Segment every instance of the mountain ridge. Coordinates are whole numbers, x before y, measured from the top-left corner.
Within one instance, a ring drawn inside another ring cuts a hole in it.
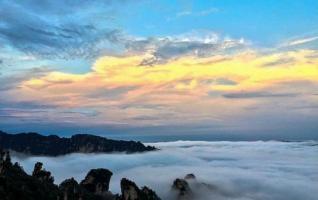
[[[114,140],[99,136],[87,134],[75,134],[68,138],[55,135],[51,135],[45,136],[35,132],[12,134],[0,131],[0,147],[10,150],[16,151],[16,152],[34,155],[53,156],[65,155],[71,153],[101,153],[124,152],[129,153],[144,152],[156,150],[156,148],[152,146],[147,146],[138,141],[139,142],[134,141]]]

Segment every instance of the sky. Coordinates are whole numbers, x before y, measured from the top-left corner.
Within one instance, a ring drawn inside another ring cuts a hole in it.
[[[0,0],[0,129],[11,132],[35,131],[47,134],[69,135],[76,133],[91,133],[115,137],[164,138],[179,138],[229,140],[283,139],[318,139],[318,1],[314,0],[241,0],[199,0],[195,1],[185,0],[142,0],[138,1],[126,0],[57,1],[13,0]]]

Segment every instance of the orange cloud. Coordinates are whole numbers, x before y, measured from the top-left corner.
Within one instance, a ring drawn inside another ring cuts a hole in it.
[[[83,74],[76,74],[57,72],[50,72],[46,76],[31,79],[22,83],[16,94],[22,96],[24,100],[49,102],[62,107],[93,107],[107,110],[112,113],[111,117],[119,121],[123,121],[145,115],[151,116],[169,114],[174,117],[191,115],[194,120],[213,119],[218,120],[229,113],[223,109],[225,108],[233,115],[240,112],[244,106],[256,104],[261,100],[248,99],[238,102],[231,99],[226,99],[221,95],[228,92],[255,91],[264,90],[269,88],[276,92],[285,92],[286,88],[279,89],[279,83],[286,82],[306,81],[318,83],[318,61],[317,52],[312,50],[302,50],[268,54],[260,54],[254,51],[248,51],[229,56],[221,55],[204,58],[192,57],[184,57],[161,64],[149,66],[141,66],[140,63],[149,56],[143,55],[123,57],[101,57],[94,64],[91,72]],[[129,105],[149,105],[150,108],[133,107]],[[161,105],[160,109],[152,109],[151,105]],[[288,58],[289,62],[283,62]],[[154,123],[162,120],[154,120]]]

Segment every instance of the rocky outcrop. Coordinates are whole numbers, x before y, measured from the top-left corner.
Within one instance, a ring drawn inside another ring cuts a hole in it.
[[[123,178],[120,183],[121,194],[113,194],[109,189],[110,180],[113,174],[112,172],[106,169],[93,169],[88,172],[84,179],[79,184],[74,178],[66,179],[58,186],[54,184],[54,179],[50,172],[43,168],[43,164],[39,162],[35,164],[32,175],[27,175],[18,163],[13,164],[9,152],[0,150],[0,199],[3,200],[85,200],[160,200],[159,196],[152,190],[146,186],[139,188],[133,181]],[[188,174],[183,178],[179,178],[175,179],[171,187],[171,192],[167,191],[167,199],[174,200],[201,200],[210,199],[211,195],[215,197],[221,196],[231,198],[235,196],[229,192],[210,184],[198,181],[194,174]]]
[[[192,174],[188,174],[183,178],[187,180],[196,179],[196,176],[195,175],[191,173]]]
[[[54,135],[46,136],[41,135],[36,133],[32,133],[10,134],[0,131],[0,147],[18,152],[34,155],[42,155],[53,156],[64,155],[70,153],[93,153],[102,152],[106,153],[113,152],[125,152],[129,153],[151,151],[157,149],[154,147],[146,146],[140,142],[130,141],[113,140],[98,136],[83,134],[74,135],[70,138],[65,138]]]
[[[52,183],[53,185],[54,179],[51,175],[51,172],[47,171],[43,169],[42,168],[43,164],[41,162],[37,162],[34,167],[34,169],[32,175],[32,176],[36,178],[42,182],[45,182]]]
[[[160,199],[153,190],[152,190],[145,186],[140,190],[137,185],[133,182],[125,178],[124,177],[121,181],[121,191],[122,195],[119,198],[119,200],[160,200]]]
[[[18,163],[12,164],[9,152],[4,152],[0,150],[1,159],[0,162],[0,194],[1,200],[44,200],[42,199],[51,200],[56,200],[59,195],[59,191],[57,186],[50,182],[43,182],[36,177],[30,176],[24,172],[24,170],[20,167]]]
[[[150,200],[160,200],[160,199],[155,192],[146,186],[144,186],[141,190],[145,199]]]
[[[177,198],[180,199],[191,199],[191,198],[193,195],[192,191],[187,181],[184,179],[176,178],[178,179],[175,179],[172,186],[172,190],[176,191],[177,193]]]
[[[35,164],[33,172],[31,176],[25,173],[18,163],[12,164],[9,152],[0,150],[0,199],[3,200],[80,200],[161,200],[154,191],[145,186],[140,190],[135,183],[127,179],[122,179],[121,184],[122,195],[115,194],[117,195],[112,194],[109,190],[109,185],[112,174],[112,172],[106,169],[91,169],[85,178],[80,184],[73,178],[67,179],[58,186],[54,184],[54,178],[52,177],[50,172],[43,169],[43,164],[39,162]]]
[[[71,200],[82,199],[83,197],[83,193],[84,193],[82,189],[78,183],[74,178],[64,180],[59,186],[59,189],[61,193],[60,195],[61,199],[66,200]]]
[[[50,172],[44,169],[42,163],[38,162],[35,164],[32,176],[25,173],[18,163],[12,163],[9,151],[0,151],[0,199],[3,200],[86,200],[160,200],[159,196],[152,190],[146,186],[139,188],[133,181],[123,178],[120,183],[121,194],[113,194],[109,189],[110,180],[113,174],[112,172],[106,169],[93,169],[88,172],[84,179],[79,184],[74,178],[66,179],[58,186],[54,184],[54,179]],[[167,191],[167,196],[163,199],[178,200],[203,200],[208,199],[212,196],[216,198],[220,197],[235,198],[235,194],[213,185],[198,181],[194,174],[188,174],[183,178],[178,178],[174,180],[171,188],[171,192]]]
[[[140,191],[136,184],[133,182],[125,178],[121,180],[121,192],[122,194],[120,200],[134,200],[138,199]]]
[[[92,169],[94,170],[90,170],[83,181],[82,181],[80,185],[88,191],[92,193],[98,194],[102,194],[108,191],[109,187],[109,183],[112,175],[112,172],[106,169]]]
[[[207,183],[201,182],[197,180],[195,175],[193,174],[188,174],[183,178],[179,178],[175,179],[173,183],[171,188],[173,193],[175,194],[174,199],[183,200],[205,199],[207,194],[213,194],[215,195],[222,194],[222,196],[227,196],[231,197],[230,194],[226,192],[221,190],[215,186]]]

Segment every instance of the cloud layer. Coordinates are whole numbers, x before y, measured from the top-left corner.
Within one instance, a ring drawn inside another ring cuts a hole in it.
[[[120,192],[119,184],[120,178],[127,177],[135,181],[139,186],[147,185],[156,190],[163,199],[169,199],[171,185],[173,180],[188,173],[194,173],[200,181],[213,185],[217,189],[212,191],[200,189],[198,199],[213,199],[268,200],[286,199],[293,200],[305,199],[312,200],[316,199],[318,176],[317,170],[318,164],[316,157],[318,151],[316,142],[293,142],[289,143],[279,142],[204,142],[178,141],[174,142],[151,143],[161,148],[160,151],[142,154],[99,154],[95,155],[75,154],[55,158],[41,157],[30,157],[16,156],[12,159],[20,162],[25,169],[30,173],[36,161],[41,161],[48,170],[52,171],[57,183],[68,177],[74,177],[78,180],[82,180],[89,169],[103,167],[114,171],[110,188],[114,192]]]
[[[255,51],[247,51],[230,55],[219,55],[204,57],[186,56],[163,63],[147,65],[141,65],[145,59],[149,59],[149,54],[119,57],[107,56],[99,58],[92,67],[90,72],[80,74],[51,71],[20,83],[19,87],[6,92],[5,99],[14,99],[24,102],[30,102],[54,106],[56,110],[47,110],[47,120],[54,122],[68,121],[76,123],[89,120],[91,124],[124,124],[137,126],[144,125],[169,125],[204,123],[208,123],[218,126],[237,126],[241,120],[251,117],[260,122],[265,120],[261,116],[272,115],[274,122],[281,117],[278,113],[284,112],[288,114],[287,121],[297,115],[305,115],[316,118],[314,112],[307,112],[309,107],[314,108],[317,97],[314,93],[318,86],[317,52],[312,50],[292,51],[282,53],[262,54]],[[286,63],[279,62],[283,58],[288,58],[292,61]],[[271,63],[270,68],[267,63]],[[274,108],[276,104],[279,108]]]

